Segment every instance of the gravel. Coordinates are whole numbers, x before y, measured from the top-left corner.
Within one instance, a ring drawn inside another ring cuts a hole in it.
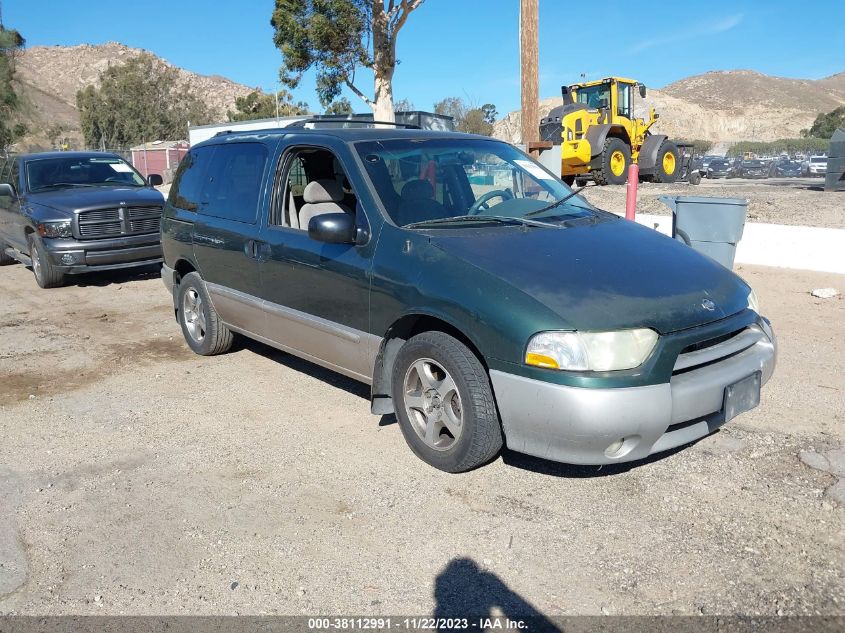
[[[507,452],[489,466],[461,475],[447,475],[425,465],[409,451],[392,416],[372,417],[364,385],[255,343],[243,343],[231,354],[206,359],[192,354],[184,344],[165,291],[154,271],[79,278],[76,285],[49,291],[37,290],[30,271],[19,265],[0,269],[0,437],[0,614],[413,614],[485,612],[496,606],[511,615],[539,610],[551,614],[842,614],[845,601],[845,508],[829,490],[839,485],[836,474],[807,465],[798,455],[816,453],[829,462],[845,438],[845,300],[811,298],[806,289],[844,284],[834,275],[745,267],[738,270],[755,288],[780,337],[779,368],[764,390],[762,405],[697,444],[637,464],[597,469],[562,465]]]
[[[668,215],[672,212],[658,197],[663,195],[674,196],[697,196],[742,198],[749,200],[747,220],[751,222],[836,228],[845,228],[845,193],[823,191],[823,180],[818,178],[804,179],[779,178],[761,180],[731,179],[702,180],[701,185],[695,186],[685,183],[663,184],[653,183],[641,183],[639,189],[637,213]],[[590,186],[584,192],[584,196],[595,206],[624,215],[627,186]]]

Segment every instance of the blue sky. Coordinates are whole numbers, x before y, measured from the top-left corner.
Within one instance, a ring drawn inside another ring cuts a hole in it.
[[[540,65],[542,98],[559,94],[560,85],[577,81],[582,72],[592,79],[611,74],[632,77],[657,88],[681,78],[711,70],[748,69],[786,77],[819,78],[845,70],[845,21],[841,20],[842,0],[699,2],[602,2],[585,7],[567,0],[540,0]],[[139,3],[108,0],[2,0],[3,22],[23,33],[28,45],[68,45],[117,41],[154,52],[172,63],[202,74],[219,74],[248,85],[273,91],[281,58],[272,43],[271,0],[145,0]],[[397,98],[409,98],[418,109],[430,109],[436,100],[457,95],[474,104],[495,103],[501,114],[519,107],[518,0],[428,0],[411,16],[400,35],[398,49],[400,62],[393,85]],[[305,78],[294,96],[319,109],[312,75]],[[357,111],[366,111],[366,106],[351,93],[347,94]],[[361,90],[372,93],[372,80],[362,75]],[[566,26],[576,20],[583,25],[568,32]],[[623,16],[632,15],[630,24]]]

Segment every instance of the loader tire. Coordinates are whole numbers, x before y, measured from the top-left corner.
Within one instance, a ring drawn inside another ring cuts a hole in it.
[[[672,141],[664,140],[657,152],[656,161],[652,178],[652,182],[663,183],[674,183],[678,178],[681,168],[681,164],[679,152],[676,145]]]
[[[627,172],[628,168],[631,163],[631,154],[629,146],[622,140],[614,137],[606,138],[601,155],[601,167],[593,171],[593,177],[596,183],[600,185],[613,184],[618,185],[627,183]]]

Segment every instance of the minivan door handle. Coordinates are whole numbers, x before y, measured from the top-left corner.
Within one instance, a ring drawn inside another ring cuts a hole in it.
[[[247,257],[261,261],[266,261],[269,255],[270,249],[267,243],[257,240],[250,239],[245,242],[244,251]]]
[[[255,240],[250,239],[245,242],[244,247],[244,252],[247,257],[254,259],[256,258],[256,244]]]

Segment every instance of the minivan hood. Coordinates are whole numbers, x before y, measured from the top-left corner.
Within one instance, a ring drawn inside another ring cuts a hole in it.
[[[28,201],[60,211],[70,213],[84,209],[114,206],[163,206],[164,199],[161,193],[150,187],[77,187],[68,189],[54,190],[27,194]]]
[[[658,232],[621,219],[609,218],[594,224],[555,229],[510,227],[446,229],[431,230],[429,234],[432,245],[498,278],[531,297],[559,315],[567,328],[582,330],[604,330],[650,327],[663,334],[714,322],[747,308],[750,288],[736,275],[713,260]]]

